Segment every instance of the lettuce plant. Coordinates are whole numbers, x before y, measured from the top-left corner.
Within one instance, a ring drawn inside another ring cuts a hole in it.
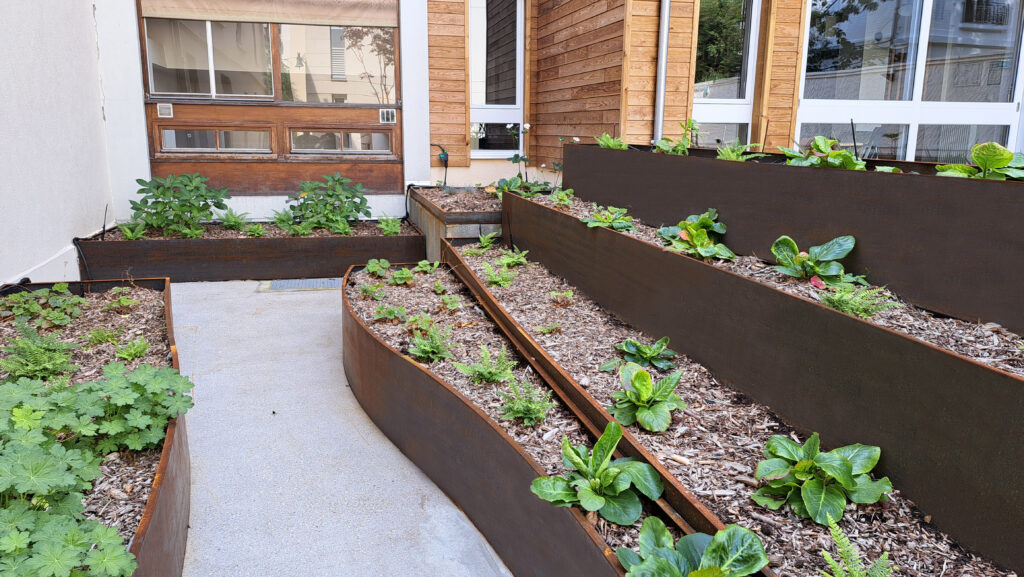
[[[655,383],[650,373],[636,363],[628,362],[620,370],[619,376],[622,389],[614,392],[612,396],[615,402],[610,409],[613,417],[625,427],[637,423],[646,430],[654,432],[662,432],[668,429],[672,419],[671,411],[684,409],[688,406],[674,391],[680,380],[683,371],[677,371]]]
[[[847,235],[835,238],[820,246],[812,246],[808,252],[801,252],[792,238],[784,235],[776,240],[770,249],[780,264],[774,267],[779,273],[798,278],[809,278],[818,285],[815,279],[819,279],[823,284],[854,283],[867,284],[863,276],[857,276],[846,273],[844,267],[838,260],[847,256],[855,246],[855,237]]]
[[[632,221],[632,217],[627,215],[627,209],[609,206],[606,208],[593,203],[591,216],[580,218],[580,222],[586,223],[589,228],[603,227],[618,231],[634,231],[636,228]]]
[[[413,286],[414,273],[409,269],[404,267],[393,272],[387,281],[389,285],[397,286],[404,286],[408,287]]]
[[[492,358],[492,353],[486,346],[481,344],[480,349],[480,355],[477,361],[470,365],[456,362],[452,363],[459,372],[470,377],[474,384],[490,383],[494,384],[514,380],[512,370],[519,364],[514,360],[509,358],[507,348],[503,345],[496,358]]]
[[[794,166],[804,166],[828,168],[837,168],[851,170],[866,170],[866,162],[855,156],[853,152],[836,148],[838,141],[821,136],[815,136],[807,150],[803,151],[798,148],[777,147],[788,157],[787,164]]]
[[[595,140],[601,149],[602,148],[621,150],[626,150],[629,146],[619,137],[613,137],[607,133],[603,133],[600,137],[595,137]]]
[[[719,215],[715,209],[709,208],[705,213],[698,215],[690,215],[676,226],[660,228],[657,233],[668,250],[676,251],[706,259],[717,258],[725,260],[733,260],[736,255],[720,241],[720,236],[726,232],[726,224],[716,221]]]
[[[616,554],[623,567],[627,570],[626,577],[743,577],[757,572],[767,565],[769,561],[761,539],[753,531],[735,524],[728,525],[713,536],[701,533],[695,533],[684,536],[674,543],[671,535],[661,520],[652,516],[646,518],[641,527],[639,538],[639,553],[627,548],[618,548]]]
[[[830,519],[841,520],[848,500],[860,504],[872,504],[886,499],[885,494],[893,490],[888,477],[875,481],[869,474],[880,458],[880,448],[858,444],[841,447],[828,452],[821,452],[818,433],[814,433],[802,446],[785,436],[775,435],[767,443],[763,451],[765,459],[758,464],[755,475],[758,480],[766,481],[768,485],[757,490],[752,497],[755,503],[776,511],[786,504],[798,516],[812,519],[819,524],[827,525]]]
[[[563,464],[568,471],[564,476],[539,477],[531,483],[531,492],[558,507],[570,507],[578,504],[587,511],[596,511],[607,521],[621,525],[631,525],[639,519],[643,508],[637,491],[656,501],[664,491],[662,481],[652,466],[626,458],[612,460],[613,454],[622,435],[621,425],[614,421],[610,421],[591,452],[585,445],[573,446],[567,437],[563,435],[561,448]]]
[[[650,346],[645,345],[634,339],[627,339],[614,348],[621,353],[625,361],[635,363],[642,367],[653,366],[661,370],[670,370],[676,368],[676,364],[669,360],[677,356],[676,351],[666,348],[671,340],[666,335]],[[609,372],[619,367],[622,363],[622,359],[614,359],[600,366],[600,371]]]
[[[1024,180],[1024,153],[1015,153],[993,141],[974,145],[971,151],[971,160],[976,166],[961,164],[940,165],[936,167],[939,176],[997,180]]]

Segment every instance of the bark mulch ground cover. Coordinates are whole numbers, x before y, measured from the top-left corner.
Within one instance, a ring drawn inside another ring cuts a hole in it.
[[[167,335],[163,292],[132,286],[125,292],[110,291],[85,294],[88,305],[82,306],[82,315],[63,328],[57,327],[41,330],[42,334],[56,334],[59,341],[80,345],[74,351],[70,362],[80,368],[71,375],[70,384],[102,379],[102,366],[112,362],[123,362],[130,371],[146,363],[157,367],[172,366],[171,354]],[[130,540],[137,530],[158,467],[161,451],[158,447],[152,450],[108,453],[100,467],[102,476],[94,480],[92,490],[86,493],[84,501],[86,517],[116,527],[125,540]],[[130,361],[116,358],[117,347],[111,343],[91,346],[86,338],[95,329],[111,330],[118,334],[118,342],[123,345],[143,336],[150,345],[144,357]],[[13,319],[0,320],[0,346],[20,336]],[[139,303],[127,308],[103,310],[109,303],[124,296]],[[0,382],[8,375],[0,370]]]
[[[495,194],[487,192],[485,188],[473,187],[449,187],[445,189],[438,187],[422,187],[415,190],[446,212],[499,212],[503,209],[501,201]]]
[[[481,344],[487,347],[495,356],[504,347],[518,364],[513,373],[518,381],[527,381],[544,391],[551,391],[526,362],[516,354],[515,349],[496,326],[475,303],[470,293],[445,266],[428,275],[417,273],[413,287],[386,286],[383,300],[360,298],[360,286],[378,284],[382,281],[361,270],[352,274],[346,290],[355,312],[387,344],[406,354],[410,346],[410,333],[405,324],[374,321],[374,312],[381,305],[403,307],[409,316],[424,313],[430,315],[434,322],[453,329],[453,358],[423,366],[475,404],[497,423],[543,467],[548,475],[564,474],[560,450],[561,437],[566,434],[574,445],[585,444],[592,448],[593,443],[576,417],[552,394],[552,402],[556,405],[548,414],[544,422],[535,427],[525,426],[522,422],[502,419],[500,391],[508,391],[505,385],[473,384],[469,377],[458,371],[452,363],[472,364],[479,358]],[[592,514],[591,520],[612,549],[619,547],[636,548],[643,516],[634,525],[626,527],[610,523]],[[457,295],[463,304],[454,312],[440,312],[442,305],[441,297],[434,291],[434,282],[440,282],[447,295]]]
[[[896,331],[1003,371],[1024,377],[1024,338],[994,323],[978,324],[935,314],[910,304],[885,288],[879,295],[899,302],[902,306],[881,311],[866,321]],[[804,279],[798,279],[781,274],[768,263],[755,256],[738,256],[733,262],[718,260],[711,261],[713,265],[791,294],[818,301],[820,291]],[[633,219],[637,230],[623,233],[658,247],[664,246],[657,234],[657,228]],[[593,204],[574,198],[572,208],[564,211],[578,218],[590,216]],[[532,199],[540,204],[555,208],[548,197],[539,196]],[[727,216],[723,216],[722,220],[728,226]],[[681,215],[679,221],[689,215]],[[769,246],[764,253],[770,254]]]
[[[231,239],[250,238],[243,230],[233,230],[225,228],[219,223],[211,223],[206,225],[201,239]],[[360,221],[352,226],[352,232],[350,236],[378,236],[383,235],[376,222],[368,221]],[[294,236],[270,222],[260,222],[264,230],[264,234],[260,238],[293,238]],[[181,236],[165,236],[155,230],[147,230],[142,239],[149,240],[182,240]],[[106,231],[105,240],[112,241],[127,241],[119,228]],[[342,237],[344,235],[336,235],[324,229],[318,229],[303,238]],[[414,227],[406,221],[402,221],[400,235],[404,236],[420,234]],[[89,240],[98,240],[98,235]]]
[[[808,576],[827,568],[820,551],[824,548],[835,554],[827,528],[795,516],[785,509],[773,513],[750,500],[758,485],[753,475],[767,441],[773,434],[795,436],[791,428],[768,408],[718,382],[709,370],[683,356],[675,358],[683,376],[676,391],[689,406],[676,414],[667,432],[655,435],[634,426],[630,429],[661,463],[726,523],[738,523],[761,534],[774,570],[784,576]],[[510,287],[488,287],[507,312],[528,331],[563,368],[604,406],[613,404],[612,393],[619,389],[618,376],[597,370],[600,364],[618,355],[613,346],[631,337],[649,345],[661,335],[644,335],[621,322],[539,263],[513,269],[519,274]],[[1015,576],[963,550],[950,538],[934,528],[912,502],[902,496],[896,488],[888,504],[848,507],[840,524],[852,540],[871,561],[886,551],[903,574],[938,576]],[[470,245],[458,249],[476,274],[485,279],[483,264],[495,260],[501,247],[495,246],[481,256],[464,256]],[[551,292],[574,291],[571,306],[555,306]],[[558,324],[560,331],[542,335],[538,328]],[[670,371],[653,371],[654,378],[664,378]]]

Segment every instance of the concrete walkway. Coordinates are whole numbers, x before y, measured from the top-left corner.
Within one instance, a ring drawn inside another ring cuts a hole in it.
[[[187,415],[192,464],[192,510],[184,577],[384,576],[507,577],[511,575],[470,521],[369,420],[349,390],[342,367],[340,289],[309,291],[266,291],[268,282],[176,283],[172,288],[175,331],[183,373],[194,380],[196,405]]]

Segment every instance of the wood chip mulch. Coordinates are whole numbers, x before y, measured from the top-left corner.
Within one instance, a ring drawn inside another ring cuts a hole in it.
[[[171,366],[171,353],[167,336],[163,292],[134,286],[127,293],[115,294],[109,291],[85,294],[89,305],[83,307],[83,315],[64,328],[57,327],[40,332],[58,334],[58,340],[81,345],[73,353],[71,363],[80,367],[71,377],[71,384],[102,379],[102,366],[112,362],[124,362],[130,371],[145,363],[155,366]],[[157,470],[161,447],[149,451],[114,453],[107,455],[100,467],[102,475],[93,481],[93,489],[84,495],[85,516],[117,528],[120,535],[130,541],[138,527]],[[150,347],[143,358],[128,362],[116,358],[116,347],[111,343],[90,347],[86,338],[92,329],[121,330],[118,342],[125,344],[139,337],[145,337]],[[122,295],[140,302],[128,311],[102,311],[103,307]],[[12,320],[0,321],[0,346],[20,336]],[[8,376],[0,371],[0,379]]]
[[[415,190],[446,212],[500,212],[502,208],[501,200],[494,194],[487,193],[483,188],[475,187],[450,187],[446,190],[439,187],[419,187]]]
[[[261,238],[308,238],[341,237],[323,229],[318,229],[304,237],[295,237],[272,223],[268,222],[260,222],[264,229],[264,234]],[[205,229],[201,239],[233,239],[250,238],[247,234],[240,230],[232,230],[224,228],[220,223],[205,224]],[[381,236],[381,232],[375,221],[360,221],[352,226],[352,234],[346,236]],[[145,233],[143,240],[180,240],[184,237],[174,236],[164,236],[158,231],[149,230]],[[107,230],[104,239],[110,241],[128,241],[117,227]],[[402,223],[400,236],[407,236],[420,234],[412,225],[403,220]],[[99,240],[99,235],[94,235],[89,241]]]
[[[682,355],[676,362],[684,374],[676,391],[690,407],[674,414],[672,426],[664,434],[653,434],[632,425],[631,431],[662,464],[726,523],[736,522],[759,533],[765,543],[773,569],[783,576],[809,576],[826,567],[820,551],[824,548],[835,554],[827,528],[784,511],[774,512],[759,506],[750,499],[758,484],[753,477],[765,443],[774,434],[795,436],[791,428],[768,408],[717,381],[709,370]],[[619,388],[616,375],[598,371],[599,364],[618,355],[613,346],[630,337],[649,344],[662,335],[646,335],[622,323],[579,291],[535,262],[516,269],[518,276],[509,288],[488,287],[508,313],[527,330],[553,323],[561,325],[561,332],[544,336],[534,329],[530,332],[545,350],[604,406],[612,405],[612,393]],[[886,551],[904,575],[953,576],[1016,576],[966,551],[925,521],[924,515],[896,489],[888,505],[849,506],[840,525],[864,554],[873,560]],[[477,275],[484,279],[482,265],[499,255],[496,247],[479,257],[464,257]],[[555,306],[549,293],[573,290],[575,303],[569,307]],[[654,372],[655,378],[663,378],[668,372]]]

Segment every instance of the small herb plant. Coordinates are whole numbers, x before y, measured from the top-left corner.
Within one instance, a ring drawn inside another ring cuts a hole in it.
[[[116,357],[129,362],[145,356],[149,349],[149,344],[145,337],[140,337],[124,345],[116,348]]]
[[[698,256],[707,260],[714,258],[726,260],[733,260],[736,255],[720,241],[720,236],[726,232],[726,224],[717,221],[718,215],[716,209],[710,208],[704,213],[699,215],[690,215],[683,221],[679,222],[678,226],[659,228],[657,233],[668,250],[676,251],[691,255]]]
[[[371,213],[361,183],[352,184],[352,180],[335,173],[334,175],[325,175],[322,181],[306,181],[300,183],[300,193],[289,200],[289,205],[285,210],[293,223],[304,223],[314,229],[325,229],[336,234],[350,234],[352,224],[358,221],[360,217],[370,217]],[[280,224],[275,218],[275,223]]]
[[[507,287],[511,285],[518,273],[503,266],[494,269],[490,264],[485,262],[483,264],[487,284],[491,286]]]
[[[607,133],[603,133],[600,137],[595,137],[595,140],[601,149],[602,148],[621,150],[626,150],[629,146],[619,137],[613,137]]]
[[[103,307],[102,311],[113,311],[119,314],[126,314],[139,304],[140,302],[126,296],[120,296],[113,300]]]
[[[0,347],[1,351],[9,354],[6,358],[0,359],[0,373],[5,372],[9,374],[6,381],[15,381],[21,378],[47,380],[59,375],[72,373],[80,368],[70,363],[72,349],[79,348],[75,344],[58,341],[54,334],[42,336],[33,327],[19,323],[17,327],[21,337],[12,340],[8,346]]]
[[[233,209],[229,208],[220,214],[218,218],[225,229],[232,230],[242,230],[248,223],[248,213],[236,213]]]
[[[556,306],[564,308],[571,306],[575,303],[574,292],[571,290],[564,291],[550,291],[551,302]]]
[[[574,198],[574,189],[563,189],[559,188],[553,192],[550,197],[555,207],[561,209],[570,209],[572,206],[572,201]]]
[[[818,571],[826,577],[889,577],[894,572],[894,567],[890,565],[887,551],[883,553],[876,561],[866,568],[858,552],[849,539],[834,520],[829,518],[829,528],[839,556],[839,560],[834,559],[826,550],[822,549],[822,554],[831,571],[830,573]]]
[[[129,201],[133,212],[132,221],[144,223],[147,229],[160,230],[164,235],[181,234],[194,235],[196,230],[202,231],[202,223],[213,219],[213,209],[226,210],[227,189],[215,189],[207,186],[208,178],[196,173],[176,176],[172,174],[164,178],[155,177],[150,182],[138,178],[137,183],[142,186],[137,193],[143,196],[139,201]]]
[[[618,208],[610,206],[606,209],[593,203],[592,208],[592,212],[590,216],[581,218],[580,222],[586,223],[589,228],[603,227],[618,231],[634,231],[636,228],[632,221],[632,217],[627,215],[627,209],[623,208]]]
[[[428,364],[453,357],[450,351],[453,345],[450,341],[452,336],[452,329],[449,327],[442,329],[436,323],[423,332],[417,331],[410,340],[409,354],[418,361]]]
[[[686,123],[679,123],[682,130],[679,140],[674,140],[664,137],[657,141],[654,145],[653,152],[674,155],[688,155],[688,150],[692,143],[693,137],[698,130],[698,126],[693,119],[689,119]]]
[[[717,149],[717,158],[721,160],[744,162],[757,158],[768,156],[762,153],[748,153],[751,148],[759,146],[759,144],[741,144],[739,139],[735,139],[732,143],[721,146]]]
[[[693,533],[682,537],[673,544],[673,538],[661,520],[651,516],[646,518],[641,526],[639,538],[639,553],[627,548],[618,548],[616,554],[620,562],[627,571],[626,577],[743,577],[758,572],[770,562],[761,540],[752,530],[731,523],[713,536],[701,533]]]
[[[520,251],[517,247],[513,247],[512,251],[505,249],[501,249],[501,256],[494,261],[496,265],[507,268],[513,268],[526,265],[528,261],[527,262],[526,256],[530,251]]]
[[[512,371],[518,363],[508,357],[508,352],[504,345],[496,358],[492,358],[492,353],[485,345],[481,345],[479,358],[475,363],[468,365],[456,362],[451,363],[463,374],[469,376],[474,384],[490,383],[494,384],[514,380]]]
[[[412,270],[413,272],[420,273],[427,275],[431,274],[439,267],[440,263],[437,261],[431,262],[427,260],[423,260],[418,262],[416,266]]]
[[[936,169],[939,176],[995,180],[1024,180],[1024,154],[1013,152],[995,142],[987,142],[973,146],[971,152],[971,160],[976,166],[961,164],[939,165]]]
[[[95,329],[90,331],[86,339],[89,346],[93,347],[108,343],[116,345],[118,343],[120,334],[123,332],[124,328],[120,328],[116,331],[105,329]]]
[[[440,295],[446,294],[447,290],[439,279],[434,284],[432,289],[435,294]]]
[[[399,322],[404,322],[408,319],[404,307],[398,306],[381,305],[380,304],[376,309],[373,316],[374,321],[396,324]]]
[[[853,152],[847,150],[837,149],[838,141],[821,136],[815,136],[806,150],[802,151],[798,148],[778,147],[788,157],[787,164],[794,166],[803,166],[827,168],[837,168],[851,170],[866,170],[866,162],[855,156]]]
[[[642,507],[637,491],[653,500],[659,499],[663,491],[662,481],[652,466],[626,458],[612,460],[613,454],[622,435],[621,426],[612,420],[607,426],[591,452],[585,445],[573,446],[567,437],[563,435],[561,448],[563,464],[568,471],[564,476],[539,477],[531,483],[531,492],[558,507],[570,507],[578,504],[587,511],[596,511],[607,521],[621,525],[631,525],[640,518]]]
[[[362,284],[359,286],[360,292],[360,298],[367,300],[373,300],[380,301],[384,299],[386,292],[383,283],[371,284],[373,285],[366,284]]]
[[[848,284],[842,284],[833,287],[829,290],[821,291],[818,296],[823,304],[844,313],[855,315],[866,319],[884,310],[901,307],[900,303],[890,300],[882,294],[883,288],[868,289],[863,287],[856,288]]]
[[[452,312],[457,310],[462,307],[462,303],[460,298],[455,295],[444,295],[441,297],[442,303],[442,308],[447,311]]]
[[[414,273],[409,269],[404,267],[391,274],[390,278],[388,280],[388,284],[396,286],[404,286],[408,287],[413,286]]]
[[[485,235],[479,236],[478,248],[485,251],[490,249],[500,233],[498,232],[492,232]]]
[[[547,335],[562,332],[562,326],[558,323],[548,323],[550,324],[535,327],[535,330],[541,334]]]
[[[671,360],[677,356],[676,351],[666,348],[671,340],[666,335],[650,346],[645,345],[634,339],[627,339],[614,348],[622,354],[622,359],[614,359],[601,365],[600,370],[606,372],[610,372],[618,368],[624,361],[637,364],[642,367],[653,366],[661,370],[671,370],[677,367]]]
[[[527,380],[519,381],[512,379],[509,383],[509,393],[498,391],[503,401],[500,407],[503,419],[508,420],[520,419],[525,426],[533,427],[544,422],[548,413],[556,405],[551,400],[551,390],[543,391]]]
[[[137,240],[143,238],[145,235],[147,230],[146,223],[141,221],[130,221],[130,222],[118,225],[118,228],[124,236],[126,240]]]
[[[255,223],[247,226],[242,231],[248,236],[252,238],[260,238],[264,235],[266,231],[263,225],[259,223]]]
[[[801,252],[792,238],[784,235],[773,243],[771,251],[780,264],[774,267],[779,273],[798,278],[809,278],[815,284],[856,283],[867,284],[863,276],[856,276],[846,273],[843,265],[837,261],[847,256],[855,246],[855,237],[847,235],[835,238],[822,245],[811,247],[808,252]],[[822,282],[815,282],[815,278]]]
[[[390,266],[390,262],[385,259],[371,259],[366,266],[366,272],[372,276],[380,278],[383,278],[387,276]]]
[[[400,234],[401,230],[401,220],[397,218],[390,218],[385,213],[379,221],[378,226],[384,236],[396,236]]]
[[[887,499],[885,494],[892,491],[892,485],[887,477],[874,481],[869,474],[879,460],[881,450],[877,447],[858,444],[841,447],[828,452],[820,452],[818,434],[814,433],[802,446],[785,436],[775,435],[768,442],[763,451],[765,459],[758,464],[755,475],[758,480],[766,481],[768,485],[757,490],[752,497],[757,504],[776,511],[786,504],[798,516],[812,519],[819,524],[827,525],[830,519],[841,520],[848,500],[860,504],[871,504]]]
[[[646,430],[654,432],[662,432],[668,429],[672,419],[671,411],[684,409],[688,406],[674,391],[680,380],[682,372],[677,371],[655,383],[649,372],[636,363],[628,362],[620,370],[620,382],[623,389],[614,392],[612,396],[615,401],[610,410],[614,418],[624,426],[628,426],[637,423]]]

